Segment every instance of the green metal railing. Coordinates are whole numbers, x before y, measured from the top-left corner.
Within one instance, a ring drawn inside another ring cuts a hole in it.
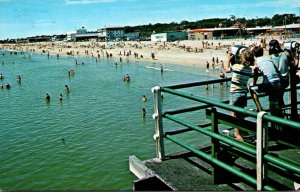
[[[227,101],[220,102],[180,91],[179,89],[218,83],[223,82],[230,81],[230,78],[229,78],[198,82],[162,87],[156,87],[152,88],[152,92],[154,93],[155,109],[153,116],[155,120],[156,130],[154,137],[156,140],[157,157],[164,161],[166,157],[165,152],[164,139],[167,139],[188,150],[196,154],[201,157],[201,159],[225,170],[239,177],[249,184],[256,187],[257,190],[276,190],[266,182],[268,178],[268,166],[279,168],[281,170],[286,173],[300,178],[300,166],[299,162],[294,162],[282,157],[280,157],[268,152],[268,123],[274,123],[283,126],[287,129],[295,130],[300,132],[300,123],[295,121],[285,119],[269,115],[265,112],[257,112],[235,106],[229,105]],[[256,126],[256,146],[246,142],[241,142],[231,137],[219,133],[219,124],[226,123],[230,124],[234,122],[227,122],[219,117],[220,113],[216,110],[220,109],[229,112],[232,111],[257,119]],[[215,157],[215,153],[220,149],[220,142],[256,159],[256,167],[257,173],[255,178],[229,165]],[[180,134],[191,130],[196,131],[211,138],[212,149],[210,155],[189,145],[184,142],[177,139],[172,135]],[[201,104],[199,106],[163,112],[161,104],[161,93],[164,92],[191,100]],[[205,129],[198,125],[196,125],[174,115],[204,109],[208,109],[211,111],[210,115],[211,123],[205,124],[204,127],[211,126],[211,129]],[[186,129],[174,132],[164,132],[163,125],[163,119],[166,119],[184,126]],[[297,107],[298,103],[292,103],[286,106]],[[217,173],[213,169],[212,174],[214,178]],[[293,145],[288,145],[291,146],[298,147]],[[287,91],[291,91],[289,88]]]

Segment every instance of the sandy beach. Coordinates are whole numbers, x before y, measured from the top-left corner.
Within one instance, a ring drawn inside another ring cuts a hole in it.
[[[209,40],[207,41],[191,41],[169,42],[157,42],[157,43],[148,41],[140,42],[96,42],[50,42],[44,43],[4,44],[0,45],[0,49],[24,51],[33,51],[48,54],[52,56],[63,55],[73,55],[74,57],[89,56],[97,58],[100,57],[107,57],[107,53],[112,58],[119,62],[121,57],[124,62],[127,59],[139,59],[154,62],[163,63],[192,66],[206,66],[206,62],[212,63],[212,57],[218,58],[219,62],[226,59],[226,52],[233,44],[244,44],[246,45],[258,42],[257,40],[251,41],[215,41]],[[152,54],[154,54],[154,58],[152,58]]]
[[[8,50],[29,51],[41,52],[50,56],[55,57],[63,55],[70,55],[75,57],[73,58],[79,58],[85,56],[94,57],[95,59],[108,57],[118,62],[137,59],[150,62],[182,65],[189,66],[197,66],[205,68],[208,61],[212,67],[212,60],[214,56],[217,65],[217,59],[219,64],[223,61],[225,65],[226,61],[226,52],[234,45],[245,45],[247,46],[253,44],[259,45],[259,39],[254,39],[250,40],[216,40],[194,41],[160,42],[143,41],[143,42],[130,41],[122,42],[54,42],[32,43],[10,44],[1,44],[0,48]]]

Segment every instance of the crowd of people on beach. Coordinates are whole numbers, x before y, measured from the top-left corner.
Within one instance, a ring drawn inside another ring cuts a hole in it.
[[[23,51],[27,51],[40,52],[47,55],[48,58],[53,57],[59,59],[61,55],[65,55],[77,57],[88,56],[94,57],[97,63],[101,57],[113,58],[117,56],[121,63],[124,57],[128,60],[131,56],[135,59],[144,59],[149,61],[154,60],[160,60],[160,62],[165,62],[180,63],[181,61],[188,62],[192,65],[195,61],[200,59],[206,55],[205,53],[199,57],[197,54],[201,54],[213,50],[221,50],[230,47],[232,44],[218,42],[216,47],[213,42],[205,41],[195,45],[180,41],[174,42],[155,42],[151,43],[147,42],[112,42],[114,43],[96,42],[83,43],[77,42],[56,42],[30,43],[8,44],[0,45],[0,49]],[[197,55],[189,55],[189,59],[187,60],[182,55],[193,53]],[[78,62],[75,58],[76,64],[83,64]],[[218,55],[215,62],[218,64]],[[170,60],[174,56],[178,58]]]

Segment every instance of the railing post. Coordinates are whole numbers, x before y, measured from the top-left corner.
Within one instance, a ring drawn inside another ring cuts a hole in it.
[[[216,108],[212,107],[211,122],[211,127],[213,132],[217,134],[218,132],[218,123],[217,112]],[[219,152],[220,144],[219,146],[219,141],[217,139],[211,138],[211,144],[212,142],[211,149],[211,156],[212,158],[216,158],[217,156],[215,155]],[[217,177],[219,176],[218,173],[219,168],[215,166],[213,166],[212,173],[213,180],[214,184],[217,184],[219,182]]]
[[[155,106],[154,111],[153,118],[155,121],[155,133],[154,138],[156,141],[156,146],[157,158],[159,158],[161,160],[165,160],[164,142],[163,140],[164,134],[163,129],[162,116],[161,97],[161,88],[158,86],[154,87],[151,90],[154,95],[154,100]]]
[[[262,111],[258,113],[257,118],[257,129],[256,146],[257,162],[256,166],[257,170],[257,190],[261,191],[263,189],[265,181],[266,181],[267,177],[267,163],[264,162],[264,155],[267,153],[268,149],[268,123],[263,120],[263,116],[267,113],[264,111]]]
[[[296,76],[297,70],[293,69],[291,69],[290,72],[290,89],[291,87],[290,94],[290,98],[289,98],[291,106],[291,110],[290,112],[291,116],[291,120],[296,121],[300,120],[299,119],[297,101],[297,79],[296,81],[297,74]]]

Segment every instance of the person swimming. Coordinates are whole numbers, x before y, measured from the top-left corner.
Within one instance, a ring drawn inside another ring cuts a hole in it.
[[[59,100],[62,101],[63,97],[63,95],[61,93],[59,96]]]
[[[142,108],[142,116],[145,117],[146,115],[146,109],[144,108]]]
[[[72,69],[68,71],[68,75],[70,76],[75,74],[75,71]]]
[[[71,92],[70,91],[69,86],[67,84],[65,85],[67,93]]]
[[[145,102],[147,102],[147,98],[144,94],[142,97],[142,101]]]
[[[1,72],[0,76],[0,80],[3,80],[4,78],[3,74]]]
[[[129,74],[126,74],[123,79],[125,81],[130,81],[130,77]]]
[[[45,97],[45,99],[48,103],[50,100],[50,95],[47,93]]]
[[[21,77],[20,73],[17,77],[17,81],[20,82],[21,82],[22,77]]]
[[[7,88],[5,89],[10,89],[11,87],[11,85],[7,82],[5,86]]]
[[[63,144],[66,145],[65,139],[62,137],[61,139]]]

